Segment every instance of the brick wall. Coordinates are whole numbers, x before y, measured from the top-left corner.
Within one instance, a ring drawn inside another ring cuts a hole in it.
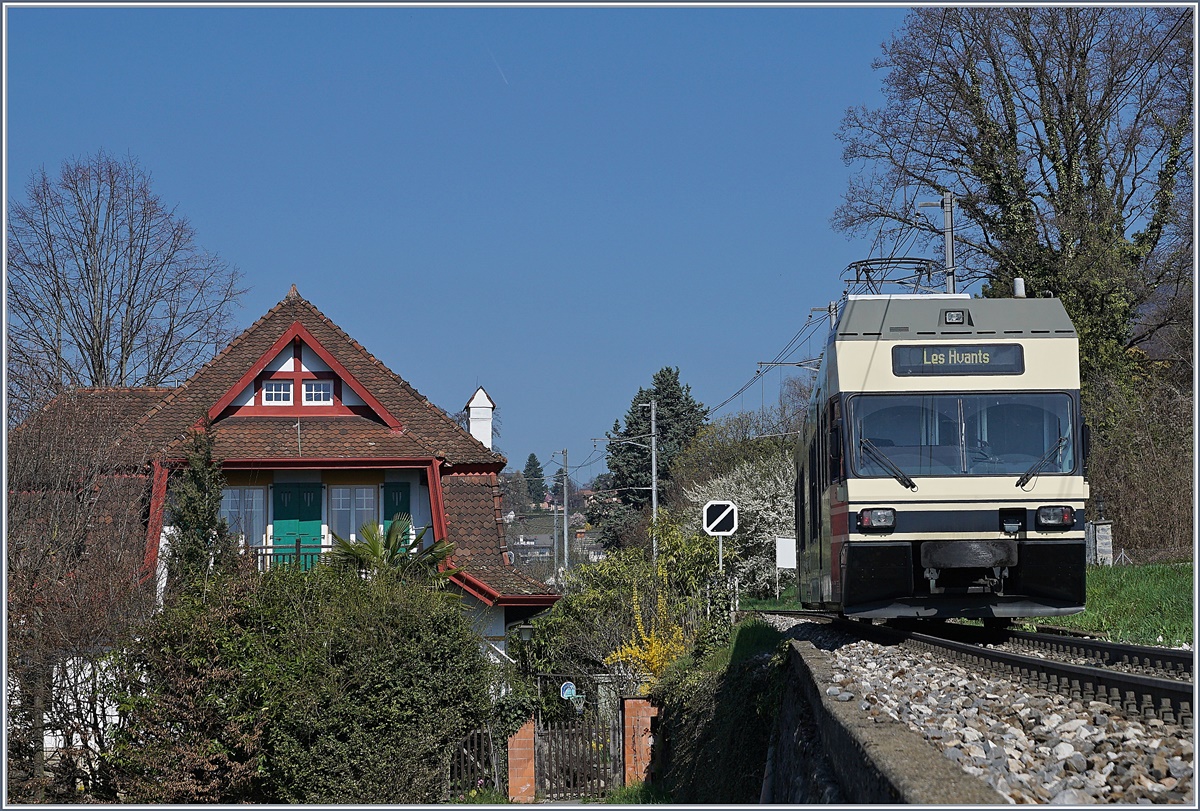
[[[529,719],[508,741],[508,790],[509,798],[512,802],[531,803],[535,801],[535,754],[536,736],[534,719]]]
[[[648,780],[650,776],[651,759],[653,742],[652,723],[659,711],[657,707],[652,706],[648,699],[642,698],[627,697],[622,699],[624,772],[625,786],[634,785]]]

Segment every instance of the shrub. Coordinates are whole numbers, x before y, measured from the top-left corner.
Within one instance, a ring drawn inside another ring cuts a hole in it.
[[[1191,506],[1194,492],[1193,423],[1193,395],[1150,375],[1139,380],[1137,386],[1128,390],[1104,381],[1091,384],[1086,409],[1095,429],[1089,469],[1092,502],[1089,506],[1089,518],[1097,517],[1097,499],[1103,498],[1106,517],[1113,520],[1114,554],[1125,548],[1137,562],[1159,562],[1187,560],[1191,557],[1195,524]]]
[[[490,668],[457,599],[381,574],[368,579],[335,567],[319,567],[307,572],[284,566],[259,576],[251,566],[211,582],[205,594],[187,594],[161,612],[138,643],[121,658],[127,723],[115,755],[127,800],[148,802],[427,803],[441,799],[449,750],[484,719],[489,706]]]
[[[651,697],[662,707],[662,746],[658,751],[661,787],[678,803],[757,803],[778,701],[783,660],[770,654],[777,649],[783,635],[756,619],[735,627],[729,646],[714,650],[697,664],[690,656],[680,660],[657,685]]]

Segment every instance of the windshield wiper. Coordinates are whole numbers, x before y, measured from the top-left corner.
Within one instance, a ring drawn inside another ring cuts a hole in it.
[[[900,469],[900,468],[866,437],[860,438],[860,446],[870,452],[891,474],[901,485],[911,490],[916,490],[917,486],[915,482]]]
[[[1053,446],[1018,479],[1015,486],[1021,488],[1026,484],[1048,463],[1051,458],[1064,448],[1067,442],[1067,436],[1060,436],[1054,446]]]

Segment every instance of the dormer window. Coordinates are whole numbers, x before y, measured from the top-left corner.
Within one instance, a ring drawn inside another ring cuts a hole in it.
[[[304,381],[304,405],[332,405],[334,401],[334,385],[332,380]]]
[[[364,416],[396,428],[400,424],[351,377],[347,370],[296,323],[294,333],[285,333],[226,394],[210,411],[227,416],[294,417],[308,416],[333,417]]]
[[[264,405],[284,406],[292,404],[292,381],[268,380],[263,382],[262,394]]]

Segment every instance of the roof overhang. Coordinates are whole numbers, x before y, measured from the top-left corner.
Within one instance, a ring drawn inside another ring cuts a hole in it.
[[[252,458],[226,458],[221,460],[221,468],[232,470],[259,469],[370,469],[374,468],[435,469],[440,460],[423,457],[266,457]],[[167,460],[174,464],[186,462],[185,458],[178,457]]]
[[[469,594],[475,597],[488,606],[524,606],[547,607],[556,602],[562,596],[557,594],[507,595],[501,593],[477,577],[461,570],[450,577],[451,581]]]

